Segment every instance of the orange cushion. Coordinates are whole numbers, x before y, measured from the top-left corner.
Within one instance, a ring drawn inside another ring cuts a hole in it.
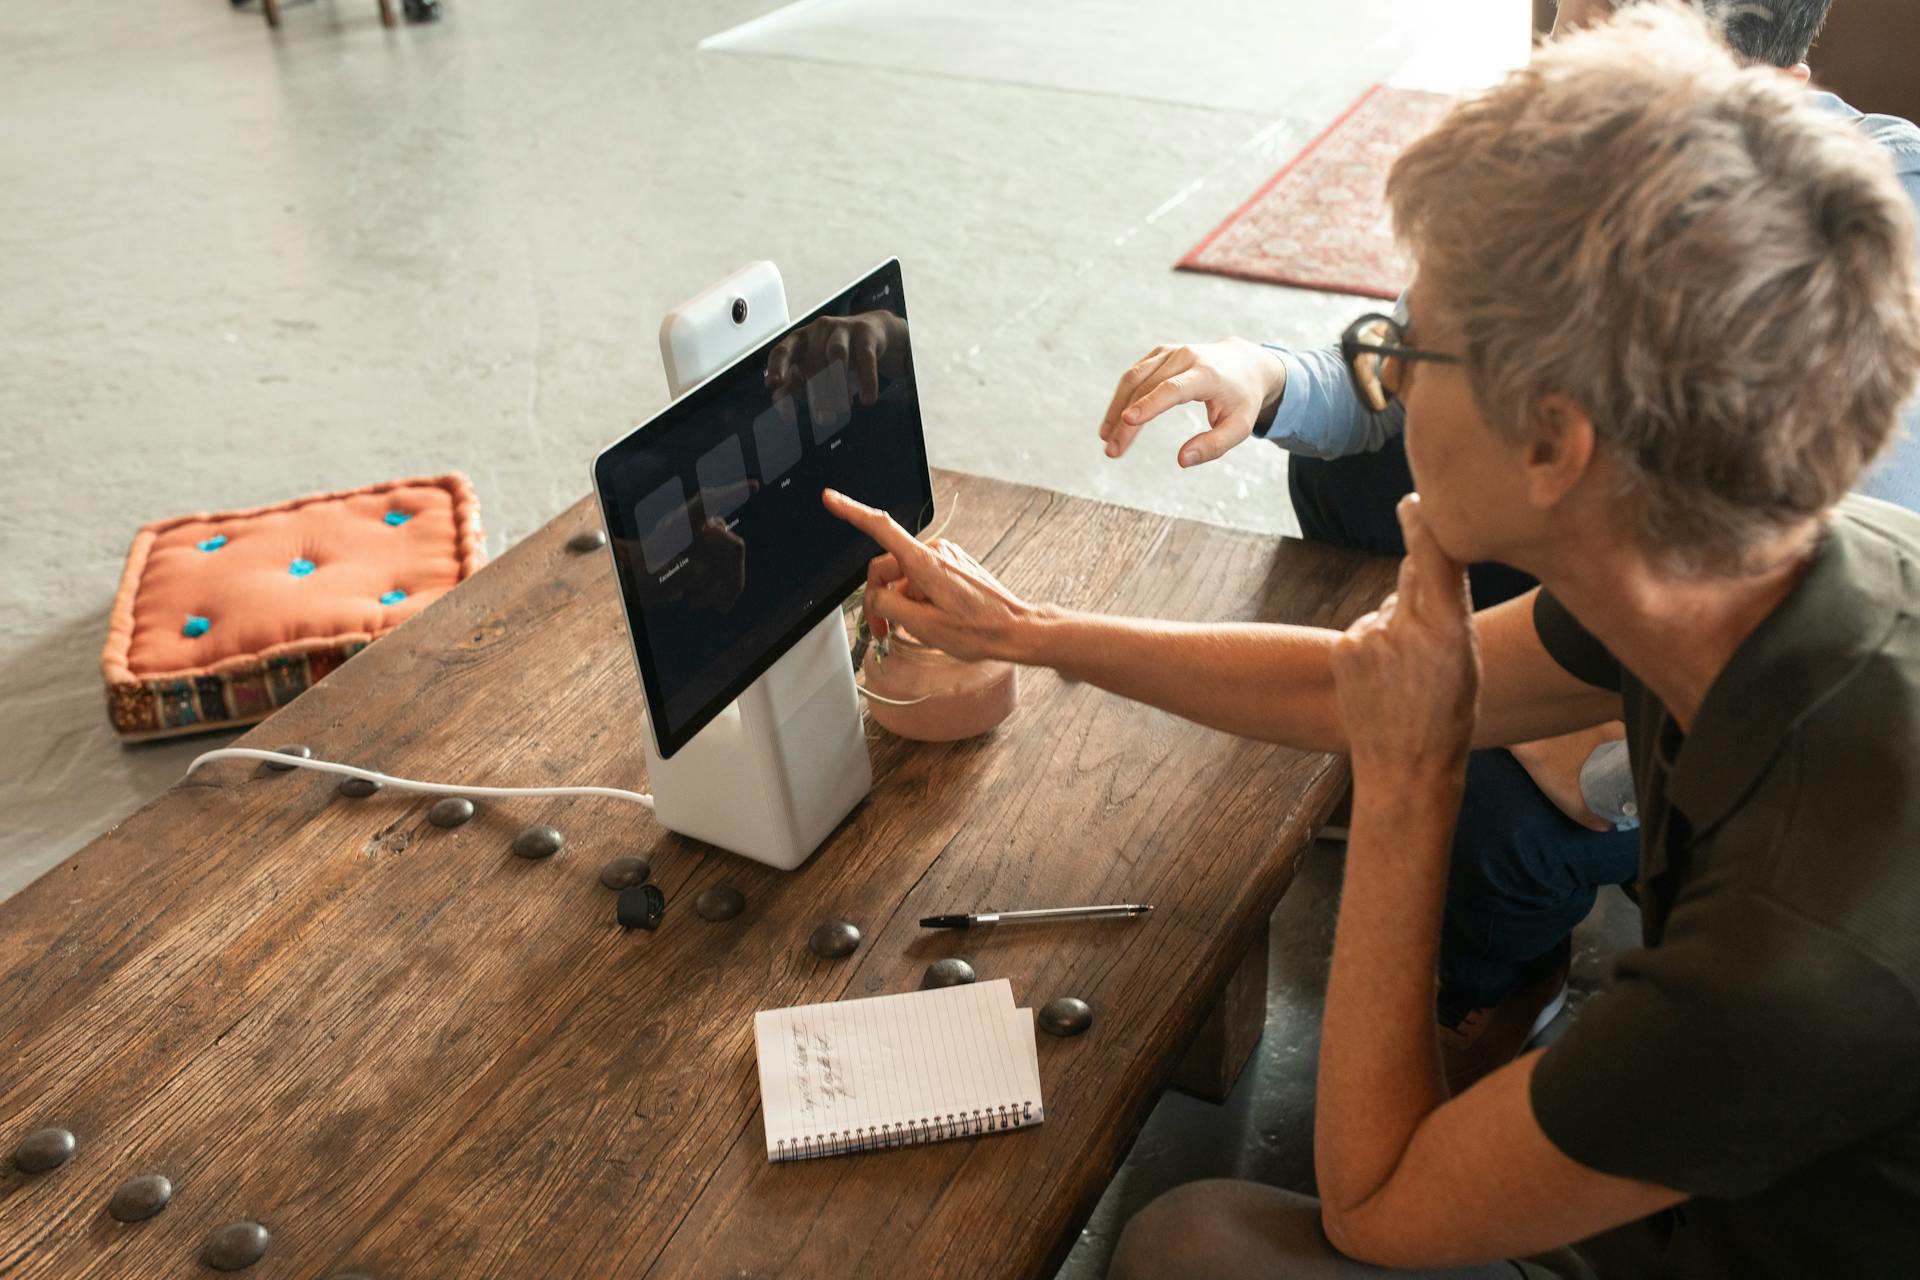
[[[307,497],[270,507],[178,517],[149,524],[135,537],[114,609],[102,665],[116,728],[129,738],[188,732],[260,719],[368,642],[403,623],[479,568],[484,561],[477,500],[466,478],[456,473]]]

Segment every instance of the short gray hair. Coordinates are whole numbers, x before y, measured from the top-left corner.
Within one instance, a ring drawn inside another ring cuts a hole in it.
[[[1485,419],[1510,442],[1534,439],[1542,397],[1562,393],[1583,406],[1620,477],[1639,541],[1684,573],[1741,573],[1755,547],[1837,503],[1890,438],[1920,368],[1920,285],[1916,285],[1914,213],[1882,152],[1775,72],[1737,66],[1695,12],[1651,2],[1539,51],[1529,66],[1459,107],[1396,162],[1387,188],[1397,228],[1415,257],[1423,284],[1462,337],[1466,371]]]

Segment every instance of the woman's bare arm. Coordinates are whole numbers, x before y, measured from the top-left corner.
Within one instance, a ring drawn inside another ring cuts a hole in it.
[[[866,601],[875,634],[897,621],[929,643],[963,658],[992,657],[1056,669],[1064,675],[1226,732],[1310,750],[1345,752],[1348,744],[1335,701],[1329,654],[1341,633],[1327,629],[1271,624],[1205,624],[1100,615],[1028,604],[953,543],[920,544],[883,513],[830,492],[827,508],[872,536],[886,552],[870,568]],[[1620,716],[1619,695],[1596,689],[1570,675],[1548,655],[1533,627],[1531,594],[1475,616],[1485,670],[1475,745],[1508,745],[1583,728]]]

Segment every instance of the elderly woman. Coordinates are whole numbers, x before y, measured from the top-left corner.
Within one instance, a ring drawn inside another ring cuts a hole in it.
[[[1350,331],[1345,350],[1364,391],[1401,400],[1417,494],[1401,507],[1408,547],[1396,595],[1344,634],[1281,626],[1210,626],[1082,615],[1022,600],[955,546],[922,547],[877,513],[830,493],[828,506],[880,542],[866,597],[875,631],[895,622],[951,652],[1045,665],[1230,732],[1352,755],[1355,801],[1320,1055],[1315,1139],[1319,1202],[1249,1183],[1194,1183],[1148,1206],[1121,1240],[1116,1275],[1349,1276],[1395,1267],[1458,1275],[1920,1275],[1920,518],[1846,492],[1886,443],[1920,364],[1912,216],[1884,156],[1778,75],[1737,67],[1697,20],[1662,6],[1546,50],[1502,86],[1463,105],[1395,165],[1388,197],[1419,272],[1404,327],[1378,318]],[[1555,735],[1624,717],[1643,820],[1638,890],[1645,940],[1561,1040],[1447,1096],[1431,1016],[1449,842],[1468,748]],[[1537,576],[1537,593],[1471,615],[1461,565],[1489,559]]]

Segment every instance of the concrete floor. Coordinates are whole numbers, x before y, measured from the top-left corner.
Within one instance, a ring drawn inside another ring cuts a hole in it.
[[[1171,461],[1182,430],[1150,431],[1126,460],[1104,459],[1094,429],[1120,371],[1155,343],[1239,334],[1288,343],[1328,342],[1362,301],[1170,271],[1171,265],[1366,86],[1382,80],[1451,88],[1523,55],[1526,0],[1352,0],[1336,8],[1302,0],[1057,0],[809,0],[756,27],[774,0],[448,2],[442,24],[383,31],[372,0],[324,0],[287,9],[280,34],[222,0],[97,8],[0,0],[0,421],[8,463],[0,472],[0,898],[10,894],[159,792],[215,737],[127,751],[107,729],[96,661],[127,541],[145,520],[458,467],[475,479],[496,554],[580,496],[592,452],[666,400],[655,334],[663,309],[748,260],[774,258],[799,309],[889,254],[904,260],[930,447],[935,463],[1264,532],[1291,531],[1282,454],[1261,445],[1184,474]],[[1307,1186],[1312,1047],[1337,860],[1323,853],[1282,910],[1272,1021],[1257,1066],[1226,1108],[1168,1099],[1066,1269],[1097,1275],[1123,1210],[1184,1176],[1230,1170]]]

